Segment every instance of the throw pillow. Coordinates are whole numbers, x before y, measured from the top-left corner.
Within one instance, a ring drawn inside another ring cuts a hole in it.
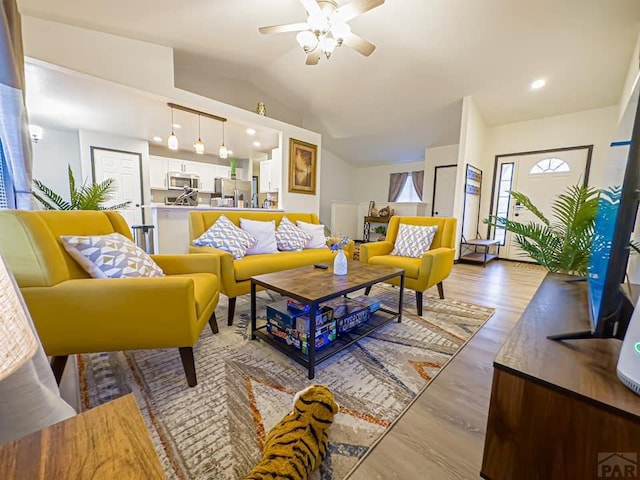
[[[123,278],[164,276],[162,269],[152,260],[150,256],[129,239],[119,233],[106,234],[108,235],[90,236],[61,236],[62,244],[66,251],[94,278]]]
[[[193,244],[197,246],[207,246],[216,248],[231,253],[234,259],[242,259],[250,247],[254,245],[257,241],[256,237],[233,224],[225,215],[221,215],[211,227],[197,239],[193,240]]]
[[[277,249],[284,251],[292,251],[303,250],[310,238],[311,237],[295,225],[284,215],[276,231]]]
[[[437,230],[437,226],[419,226],[400,224],[398,233],[393,250],[391,255],[419,258],[430,249],[434,237]]]
[[[323,248],[328,248],[326,242],[327,242],[326,238],[324,234],[325,226],[321,224],[313,224],[301,221],[297,221],[297,226],[305,233],[311,237],[306,244],[304,248],[306,249]]]
[[[256,243],[247,250],[246,255],[261,254],[278,253],[275,232],[275,221],[259,221],[241,218],[240,221],[241,229],[252,235],[257,239]]]

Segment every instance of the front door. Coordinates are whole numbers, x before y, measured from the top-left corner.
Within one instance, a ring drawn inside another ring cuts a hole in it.
[[[453,207],[455,196],[455,189],[457,169],[457,165],[435,166],[434,185],[434,191],[432,209],[432,216],[443,217],[453,217]]]
[[[553,223],[553,214],[551,206],[557,195],[564,192],[568,186],[584,183],[588,160],[591,150],[588,146],[574,149],[549,151],[499,157],[495,190],[498,194],[494,201],[493,210],[499,216],[523,223],[538,222],[537,217],[523,206],[519,204],[509,195],[509,191],[516,191],[526,194],[545,216]],[[496,228],[494,238],[503,241],[504,248],[500,248],[500,257],[514,260],[525,261],[531,259],[515,244],[512,233]]]
[[[141,162],[141,154],[128,152],[92,147],[92,165],[94,182],[99,183],[108,178],[116,179],[114,195],[111,200],[107,202],[105,206],[122,203],[127,201],[131,202],[128,208],[119,210],[130,226],[143,223],[142,209],[140,208],[142,202],[141,174],[140,170]]]

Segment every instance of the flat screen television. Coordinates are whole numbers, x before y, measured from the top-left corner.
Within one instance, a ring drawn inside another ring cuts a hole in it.
[[[603,179],[606,186],[600,196],[592,241],[587,278],[591,330],[551,336],[547,337],[554,340],[586,338],[605,338],[610,337],[623,338],[632,313],[634,304],[623,287],[630,251],[629,243],[635,226],[640,195],[640,113],[638,102],[640,82],[637,82],[610,148],[609,160],[607,166],[607,178]]]

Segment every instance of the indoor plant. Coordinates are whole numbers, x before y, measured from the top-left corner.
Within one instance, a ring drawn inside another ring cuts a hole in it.
[[[68,166],[68,176],[70,195],[70,201],[66,201],[62,196],[58,194],[38,180],[34,178],[33,183],[41,193],[32,192],[33,196],[37,199],[44,208],[48,210],[114,210],[124,208],[132,202],[128,201],[119,204],[108,206],[102,205],[111,199],[116,187],[116,182],[114,178],[109,178],[100,183],[83,183],[78,189],[70,166]]]
[[[553,221],[549,220],[531,201],[527,195],[517,192],[509,192],[514,200],[526,208],[538,218],[539,222],[522,223],[493,215],[483,221],[488,225],[501,228],[513,233],[515,242],[531,258],[552,272],[586,275],[596,216],[600,194],[610,195],[615,193],[615,188],[603,191],[583,185],[572,185],[567,188],[566,192],[559,194],[552,203]]]

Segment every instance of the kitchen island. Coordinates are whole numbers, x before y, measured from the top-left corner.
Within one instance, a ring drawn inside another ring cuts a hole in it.
[[[155,253],[164,254],[177,254],[188,253],[189,239],[189,226],[188,213],[195,210],[228,211],[245,211],[249,212],[254,211],[271,211],[282,212],[283,210],[274,209],[252,208],[216,207],[212,207],[204,205],[192,206],[182,206],[158,204],[150,204],[142,207],[150,211],[150,215],[146,215],[146,218],[151,219],[150,224],[154,225],[154,239]]]

